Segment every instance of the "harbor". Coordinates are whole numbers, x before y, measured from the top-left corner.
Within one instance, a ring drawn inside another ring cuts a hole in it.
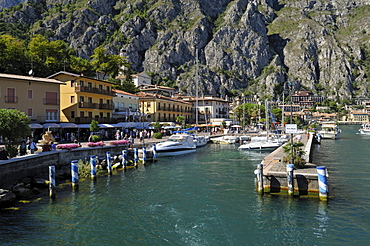
[[[41,239],[44,244],[64,245],[68,244],[111,245],[243,245],[247,242],[251,245],[306,245],[336,245],[345,245],[349,244],[364,245],[370,240],[368,229],[368,217],[370,216],[369,195],[367,191],[370,187],[367,181],[370,174],[367,168],[369,154],[365,150],[370,147],[370,137],[357,134],[359,126],[341,126],[343,132],[339,140],[323,140],[322,144],[313,146],[314,153],[312,162],[320,165],[324,164],[328,167],[330,182],[335,189],[335,198],[325,202],[303,196],[291,196],[259,195],[254,188],[256,165],[262,162],[269,152],[263,151],[238,151],[235,145],[209,144],[193,153],[172,157],[159,158],[157,162],[124,171],[116,170],[111,176],[107,175],[99,176],[94,182],[90,179],[80,180],[79,191],[72,191],[70,183],[58,186],[56,199],[51,201],[46,193],[41,199],[30,200],[17,204],[18,210],[6,210],[1,212],[1,228],[0,237],[4,245],[23,245],[38,244]]]

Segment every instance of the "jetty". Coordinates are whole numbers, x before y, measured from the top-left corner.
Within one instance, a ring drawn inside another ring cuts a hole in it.
[[[327,200],[329,193],[332,198],[333,193],[329,191],[327,180],[329,175],[325,167],[317,165],[311,162],[312,153],[314,142],[314,135],[310,133],[306,134],[296,134],[292,141],[299,141],[303,143],[303,147],[300,148],[306,153],[301,157],[307,162],[303,168],[294,168],[294,165],[283,163],[283,159],[285,155],[283,145],[265,157],[255,172],[257,176],[257,191],[262,194],[279,195],[290,195],[296,197],[310,197],[319,198],[322,200]],[[322,177],[321,170],[324,169],[324,177]]]

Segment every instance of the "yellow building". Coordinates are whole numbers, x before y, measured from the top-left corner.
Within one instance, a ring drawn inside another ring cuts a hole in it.
[[[26,76],[6,74],[0,74],[0,107],[7,109],[16,109],[25,113],[30,118],[31,122],[36,122],[40,123],[47,122],[59,122],[60,100],[60,86],[65,84],[63,82],[53,79],[41,78]]]
[[[115,93],[112,90],[112,83],[87,77],[81,75],[65,72],[59,72],[49,77],[66,83],[65,85],[61,85],[60,90],[61,95],[60,106],[60,122],[86,123],[90,124],[93,119],[101,123],[112,123],[113,121],[112,114],[114,107],[112,100]]]
[[[139,103],[139,109],[142,117],[145,117],[144,121],[161,122],[176,122],[177,116],[183,116],[185,120],[185,123],[189,123],[192,118],[192,105],[191,103],[176,99],[155,94],[139,92],[137,95],[140,96]]]

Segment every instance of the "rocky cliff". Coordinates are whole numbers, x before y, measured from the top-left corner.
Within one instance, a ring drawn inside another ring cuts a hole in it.
[[[155,82],[170,86],[176,86],[189,93],[194,93],[196,73],[196,50],[198,50],[200,93],[216,95],[224,95],[234,90],[244,92],[248,95],[279,96],[286,87],[286,82],[292,82],[294,90],[309,90],[318,95],[322,95],[334,99],[350,99],[354,97],[367,96],[370,84],[366,74],[365,51],[370,49],[370,0],[229,0],[127,0],[123,1],[109,0],[27,0],[18,11],[3,13],[2,22],[9,23],[22,23],[29,27],[29,33],[40,33],[46,35],[52,40],[60,39],[69,43],[81,57],[89,58],[96,47],[104,45],[110,53],[124,55],[132,65],[132,69],[137,72],[145,71],[152,75]]]

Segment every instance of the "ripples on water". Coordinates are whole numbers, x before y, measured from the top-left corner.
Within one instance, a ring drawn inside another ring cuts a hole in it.
[[[7,211],[0,214],[0,238],[3,245],[204,245],[346,245],[350,243],[356,245],[365,245],[369,239],[370,212],[369,205],[369,174],[368,165],[370,137],[359,136],[354,133],[359,128],[354,126],[343,129],[342,139],[335,141],[323,141],[322,145],[317,147],[316,162],[328,166],[331,182],[335,187],[336,197],[327,204],[322,203],[315,199],[302,199],[273,196],[258,196],[254,189],[254,170],[266,153],[257,151],[247,151],[239,152],[234,145],[209,145],[193,154],[171,158],[160,159],[157,163],[126,172],[118,172],[110,177],[99,177],[97,182],[81,181],[79,191],[73,193],[69,187],[63,189],[59,188],[56,201],[50,202],[48,198],[23,206],[17,211]]]

